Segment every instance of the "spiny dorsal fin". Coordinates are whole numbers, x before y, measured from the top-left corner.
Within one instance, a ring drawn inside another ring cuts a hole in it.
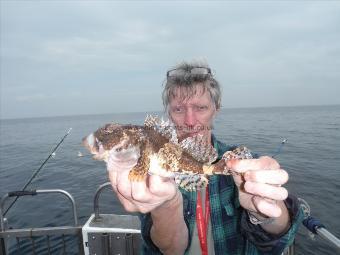
[[[175,183],[180,187],[187,191],[194,191],[199,190],[205,188],[208,184],[208,180],[204,175],[198,174],[181,174],[183,173],[175,175]]]
[[[193,137],[189,137],[185,139],[180,142],[180,146],[188,153],[199,162],[211,164],[213,162],[217,159],[218,155],[216,151],[207,140],[203,135],[198,135]]]
[[[161,134],[162,135],[166,137],[171,141],[169,142],[176,143],[177,145],[178,142],[176,130],[174,126],[170,121],[171,120],[164,121],[163,119],[159,119],[158,116],[147,115],[147,116],[144,122],[144,126],[147,128],[151,128],[155,130]]]
[[[145,120],[144,122],[144,126],[149,128],[153,128],[159,124],[159,120],[158,116],[147,115]]]
[[[235,159],[252,159],[253,157],[252,153],[251,152],[247,147],[242,145],[236,148],[231,151],[226,151],[222,157],[222,158],[226,160]]]

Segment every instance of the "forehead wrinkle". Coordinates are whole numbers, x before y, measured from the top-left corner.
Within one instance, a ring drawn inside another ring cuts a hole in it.
[[[193,98],[195,95],[202,96],[207,90],[208,89],[204,86],[199,84],[192,84],[194,85],[187,86],[185,87],[179,86],[175,88],[171,91],[170,98],[172,100],[176,98],[177,99],[182,103],[188,100]]]

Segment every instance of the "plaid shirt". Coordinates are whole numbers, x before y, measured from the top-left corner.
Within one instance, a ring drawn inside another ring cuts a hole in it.
[[[285,203],[290,213],[291,223],[290,229],[285,233],[279,236],[267,233],[258,225],[251,224],[245,211],[240,205],[238,197],[238,191],[231,176],[215,175],[209,177],[209,190],[212,232],[213,235],[215,255],[229,254],[238,255],[245,254],[249,255],[268,254],[281,254],[285,248],[293,243],[295,235],[299,226],[303,219],[303,214],[296,198],[291,196],[286,199]],[[189,231],[189,244],[186,250],[186,254],[190,246],[196,219],[196,202],[197,192],[189,192],[181,189],[183,200],[184,217]],[[150,237],[150,230],[152,225],[152,221],[150,213],[140,215],[142,230],[143,243],[142,254],[162,254],[159,250],[153,243]],[[218,141],[212,135],[214,147],[218,152],[219,160],[226,151],[234,149],[236,146],[228,146]]]

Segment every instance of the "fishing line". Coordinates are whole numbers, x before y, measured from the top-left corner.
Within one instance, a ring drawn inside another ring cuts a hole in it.
[[[38,174],[43,167],[48,161],[49,159],[55,155],[55,152],[69,134],[71,132],[72,128],[70,128],[67,132],[62,138],[60,141],[54,148],[45,160],[40,166],[33,174],[29,180],[24,186],[21,190],[21,191],[25,191],[28,186],[32,181]],[[19,196],[16,196],[15,200],[13,200],[13,201],[4,213],[3,216],[7,215],[6,214],[11,208],[17,200],[18,200]]]
[[[287,140],[288,139],[284,138],[276,151],[271,157],[274,158],[279,154],[280,154],[282,149],[284,145],[287,141]]]

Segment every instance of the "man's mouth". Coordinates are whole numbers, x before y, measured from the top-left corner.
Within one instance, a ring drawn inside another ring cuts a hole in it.
[[[185,139],[189,137],[193,137],[199,135],[199,132],[197,131],[193,132],[182,132],[182,133],[179,138],[180,141]]]
[[[187,132],[186,134],[189,136],[195,136],[199,134],[199,132],[197,131],[193,131],[195,132]]]

